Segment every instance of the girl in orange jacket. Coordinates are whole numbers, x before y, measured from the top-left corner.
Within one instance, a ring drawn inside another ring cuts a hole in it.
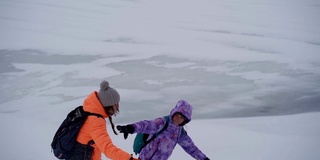
[[[85,100],[83,104],[83,109],[85,111],[102,115],[103,119],[96,116],[88,116],[77,137],[77,141],[82,144],[88,144],[89,141],[93,140],[94,144],[90,145],[94,148],[92,155],[91,160],[101,160],[101,153],[104,153],[107,158],[114,160],[138,160],[134,158],[133,159],[132,155],[115,146],[112,141],[107,131],[106,122],[105,118],[109,118],[114,134],[118,135],[114,128],[114,125],[112,121],[112,116],[119,113],[119,106],[120,96],[118,92],[114,89],[110,87],[108,82],[104,80],[101,83],[99,92],[95,91],[88,96]]]

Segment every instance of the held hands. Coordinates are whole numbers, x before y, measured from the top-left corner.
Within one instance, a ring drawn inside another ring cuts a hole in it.
[[[124,139],[127,139],[129,133],[132,134],[133,134],[134,130],[134,127],[131,125],[122,126],[118,125],[116,128],[120,131],[119,132],[124,134]]]
[[[137,158],[132,157],[132,153],[131,156],[130,160],[139,160],[141,159]]]

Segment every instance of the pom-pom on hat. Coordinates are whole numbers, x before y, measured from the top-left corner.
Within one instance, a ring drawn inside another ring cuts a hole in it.
[[[107,107],[112,106],[120,102],[120,96],[118,92],[114,89],[109,86],[109,82],[105,80],[103,80],[100,85],[100,89],[98,93],[98,97],[100,101],[103,106],[103,107]]]

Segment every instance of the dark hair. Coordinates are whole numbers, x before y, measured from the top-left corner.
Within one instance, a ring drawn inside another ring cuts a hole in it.
[[[106,113],[107,113],[109,120],[111,124],[112,129],[115,135],[119,135],[118,134],[115,129],[115,126],[112,120],[112,114],[108,112],[111,110],[112,110],[113,113],[116,117],[116,113],[117,114],[121,111],[118,110],[114,111],[113,106],[107,106],[109,107],[104,107]]]

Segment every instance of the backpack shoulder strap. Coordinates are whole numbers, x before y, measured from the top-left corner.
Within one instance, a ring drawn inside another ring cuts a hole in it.
[[[179,138],[181,138],[184,134],[185,136],[186,132],[184,128],[182,126],[181,132]]]
[[[152,137],[152,140],[155,138],[165,130],[167,129],[169,122],[169,116],[165,116],[164,119],[165,117],[166,122],[165,126],[157,133]],[[184,128],[182,126],[181,132],[179,138],[181,138],[185,133],[186,135],[186,132]]]
[[[167,129],[169,122],[169,116],[166,116],[164,117],[166,121],[165,126],[155,135],[158,135],[163,132],[163,131]]]
[[[147,144],[153,140],[154,139],[165,130],[167,129],[169,122],[169,116],[166,116],[164,117],[166,121],[165,125],[160,131],[153,135],[150,139],[146,141],[146,145]]]
[[[78,109],[79,107],[81,111],[83,111],[83,113],[87,116],[92,116],[90,115],[98,117],[99,118],[103,118],[104,119],[102,115],[95,113],[88,112],[83,110],[83,107],[84,106],[79,106]],[[87,144],[87,146],[89,146],[93,144],[95,144],[95,143],[92,138]]]
[[[84,111],[83,106],[80,106],[75,109],[80,111],[79,112],[83,114],[85,116],[90,116],[91,115],[96,116],[100,118],[103,118],[103,116],[99,114],[95,113],[87,112],[89,111]]]
[[[99,118],[103,118],[103,116],[99,114],[95,113],[87,112],[88,114],[88,116],[93,115],[93,116],[97,116]]]

